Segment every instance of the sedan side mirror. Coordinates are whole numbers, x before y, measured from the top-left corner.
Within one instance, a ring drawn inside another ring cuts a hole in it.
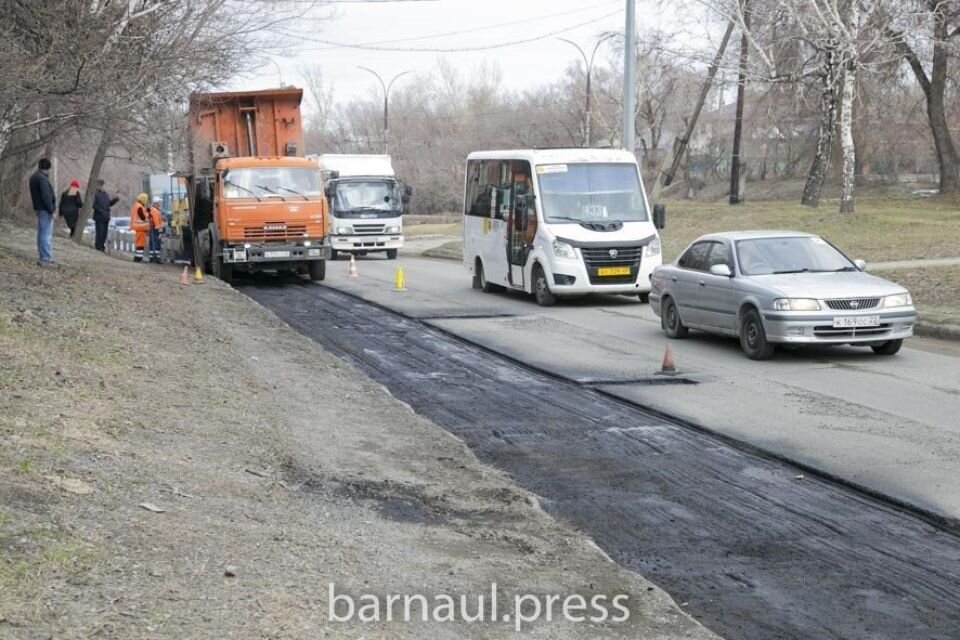
[[[726,264],[720,263],[722,264],[716,264],[710,267],[709,271],[713,275],[724,277],[732,277],[733,274],[729,266]]]
[[[864,260],[860,259],[858,259],[853,262],[859,271],[864,272],[867,270],[867,264]]]
[[[658,204],[654,206],[653,213],[653,222],[655,227],[660,230],[664,229],[665,227],[666,206],[662,204]]]

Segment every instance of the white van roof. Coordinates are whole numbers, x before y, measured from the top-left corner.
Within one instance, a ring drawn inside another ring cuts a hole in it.
[[[338,171],[341,177],[358,176],[395,176],[390,155],[362,154],[321,154],[312,157],[316,159],[323,171]]]
[[[561,149],[525,149],[476,151],[469,154],[468,160],[508,160],[513,159],[530,161],[533,165],[575,163],[619,163],[623,162],[636,163],[635,155],[625,150],[585,148],[563,148]]]

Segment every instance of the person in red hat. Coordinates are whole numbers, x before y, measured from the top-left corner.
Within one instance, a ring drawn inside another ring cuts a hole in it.
[[[71,237],[75,236],[79,214],[82,207],[82,199],[80,193],[80,182],[75,179],[70,182],[69,188],[61,194],[59,205],[59,213],[69,228]]]

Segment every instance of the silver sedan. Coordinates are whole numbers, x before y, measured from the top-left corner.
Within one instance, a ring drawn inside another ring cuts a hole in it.
[[[917,315],[909,292],[901,286],[865,272],[866,264],[861,260],[853,261],[821,237],[807,233],[783,231],[745,231],[704,235],[692,243],[675,262],[656,268],[651,276],[650,302],[669,338],[684,338],[693,329],[738,337],[744,352],[752,360],[772,357],[776,344],[846,344],[868,346],[877,354],[892,355],[898,352],[904,339],[912,335]]]

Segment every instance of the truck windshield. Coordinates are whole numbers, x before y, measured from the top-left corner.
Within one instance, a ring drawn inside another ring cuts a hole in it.
[[[648,217],[636,166],[630,163],[539,164],[536,168],[539,185],[542,209],[547,223],[614,222],[646,221]]]
[[[390,181],[374,180],[351,180],[338,183],[333,209],[335,214],[341,217],[392,217],[398,215],[401,209],[401,195],[395,183]]]
[[[321,197],[322,192],[318,170],[302,167],[269,166],[265,167],[237,168],[225,170],[222,177],[224,198],[269,198],[292,197],[294,193],[310,197]]]

